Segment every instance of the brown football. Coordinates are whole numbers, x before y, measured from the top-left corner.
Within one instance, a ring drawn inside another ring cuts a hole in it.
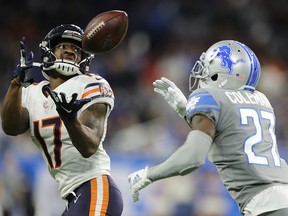
[[[111,50],[118,46],[122,41],[127,33],[128,25],[128,16],[126,12],[119,10],[110,10],[112,11],[107,11],[100,14],[93,18],[88,24],[84,30],[82,41],[82,46],[83,50],[91,54],[103,53]]]

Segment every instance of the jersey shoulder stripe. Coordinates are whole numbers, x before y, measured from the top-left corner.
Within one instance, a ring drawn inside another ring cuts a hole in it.
[[[94,94],[100,93],[99,83],[90,83],[92,84],[88,84],[84,89],[84,93],[83,93],[81,98],[83,99],[84,98],[89,97],[87,96],[91,97],[91,95],[96,95]]]
[[[88,98],[88,97],[92,99],[102,97],[108,97],[114,99],[114,95],[112,90],[109,84],[104,82],[93,82],[95,83],[90,83],[84,87],[84,91],[81,97],[82,99],[84,98]]]
[[[209,110],[220,111],[220,108],[218,104],[214,98],[209,92],[205,91],[200,91],[202,92],[196,92],[191,94],[188,100],[186,112],[187,110],[189,113],[193,112],[197,112],[205,110]]]

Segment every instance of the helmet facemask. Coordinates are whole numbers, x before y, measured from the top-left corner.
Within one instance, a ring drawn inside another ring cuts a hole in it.
[[[196,88],[199,88],[200,82],[198,81],[203,80],[206,78],[210,75],[209,72],[208,67],[210,63],[214,60],[217,55],[218,52],[215,52],[215,53],[208,62],[205,61],[205,57],[206,53],[204,52],[203,52],[200,57],[199,59],[194,65],[191,71],[191,73],[189,79],[189,90],[192,91],[192,90],[196,85],[197,81],[198,83],[198,87]]]

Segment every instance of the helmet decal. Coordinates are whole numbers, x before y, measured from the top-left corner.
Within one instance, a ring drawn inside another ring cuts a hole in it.
[[[223,46],[221,46],[216,49],[213,50],[213,52],[217,52],[216,57],[221,59],[221,66],[227,68],[228,70],[227,74],[231,75],[233,71],[233,65],[234,65],[240,62],[245,62],[244,59],[237,59],[236,62],[233,62],[231,58],[232,50],[229,46],[225,45]]]
[[[65,30],[63,33],[62,37],[65,38],[70,38],[75,40],[80,41],[82,40],[82,36],[79,32],[71,30]]]

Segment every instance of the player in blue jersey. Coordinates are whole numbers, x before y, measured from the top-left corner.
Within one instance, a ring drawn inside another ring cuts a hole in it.
[[[154,91],[160,94],[168,103],[189,125],[191,129],[184,144],[178,149],[166,160],[158,165],[144,168],[129,175],[128,180],[131,186],[134,201],[138,201],[140,190],[155,181],[169,177],[191,173],[205,163],[206,157],[214,163],[223,182],[233,199],[238,203],[241,213],[246,216],[288,216],[288,167],[286,162],[279,156],[275,131],[275,117],[273,109],[269,101],[264,94],[255,89],[260,78],[261,72],[260,64],[255,54],[245,44],[231,40],[224,40],[216,43],[207,50],[194,65],[190,77],[190,91],[197,84],[198,88],[190,94],[188,100],[174,83],[166,78],[154,81]]]
[[[67,207],[61,216],[102,216],[106,215],[121,216],[123,208],[123,201],[122,196],[110,173],[110,159],[103,146],[107,128],[108,117],[114,106],[114,95],[109,83],[99,75],[89,73],[89,66],[93,56],[82,50],[82,43],[83,30],[76,25],[66,24],[55,27],[51,30],[40,44],[43,74],[46,79],[38,83],[34,83],[29,71],[33,64],[33,53],[26,54],[26,46],[25,41],[21,41],[21,56],[20,61],[15,70],[8,90],[4,99],[1,114],[3,131],[7,134],[15,136],[30,130],[32,140],[41,152],[51,175],[58,183],[61,197],[67,201]]]

